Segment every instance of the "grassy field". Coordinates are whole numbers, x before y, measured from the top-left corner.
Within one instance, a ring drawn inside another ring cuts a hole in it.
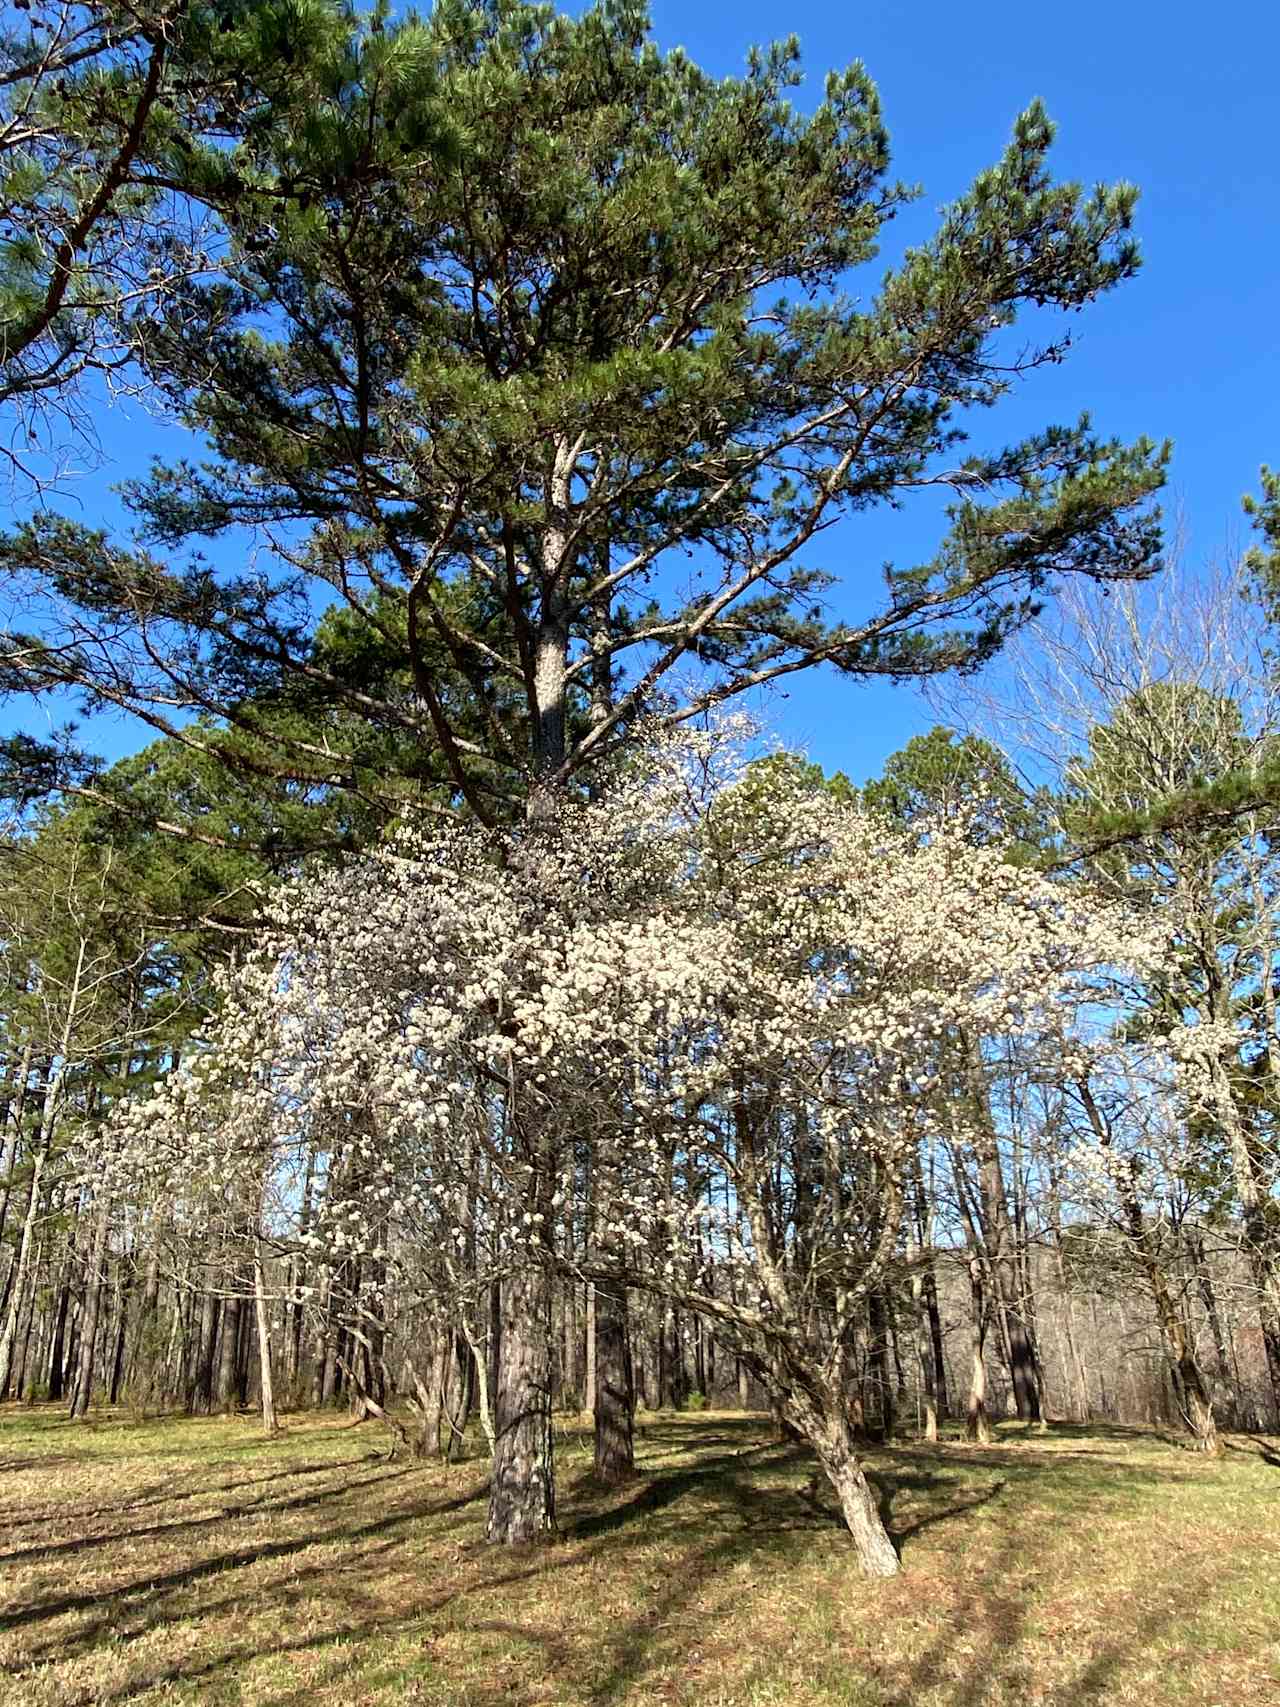
[[[637,1480],[613,1495],[592,1486],[587,1432],[566,1424],[560,1444],[561,1538],[546,1547],[500,1552],[482,1545],[486,1466],[478,1457],[448,1469],[387,1460],[385,1434],[296,1418],[277,1442],[261,1440],[251,1419],[132,1422],[122,1415],[73,1426],[58,1412],[7,1407],[0,1417],[0,1701],[18,1707],[105,1703],[242,1703],[249,1707],[414,1703],[453,1707],[819,1707],[1075,1707],[1076,1703],[1280,1704],[1280,1455],[1275,1444],[1234,1437],[1222,1462],[1208,1463],[1140,1430],[1056,1428],[1040,1437],[1005,1428],[994,1448],[899,1446],[870,1461],[906,1568],[889,1584],[861,1581],[806,1453],[772,1443],[763,1420],[719,1413],[643,1418]]]

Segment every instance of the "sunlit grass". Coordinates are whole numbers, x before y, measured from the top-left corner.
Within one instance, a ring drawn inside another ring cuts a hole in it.
[[[1041,1436],[1006,1427],[992,1449],[902,1444],[870,1460],[906,1568],[890,1583],[862,1581],[807,1453],[773,1441],[763,1419],[716,1413],[643,1419],[637,1480],[611,1495],[592,1484],[587,1431],[567,1421],[560,1434],[560,1539],[545,1547],[503,1552],[483,1546],[485,1463],[478,1455],[450,1468],[388,1459],[385,1434],[297,1417],[278,1441],[263,1441],[250,1419],[68,1422],[59,1411],[0,1410],[0,1700],[29,1707],[99,1703],[369,1704],[764,1707],[1000,1707],[1098,1702],[1271,1707],[1280,1700],[1280,1455],[1271,1444],[1234,1438],[1222,1462],[1207,1462],[1144,1431],[1056,1428]]]

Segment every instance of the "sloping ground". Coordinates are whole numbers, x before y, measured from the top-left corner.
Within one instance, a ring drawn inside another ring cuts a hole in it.
[[[719,1414],[648,1419],[639,1444],[640,1475],[616,1496],[592,1487],[586,1433],[569,1427],[561,1442],[561,1538],[552,1546],[509,1552],[483,1546],[484,1461],[446,1468],[386,1460],[384,1435],[296,1418],[280,1441],[262,1442],[250,1420],[68,1423],[59,1412],[0,1410],[0,1702],[27,1707],[191,1702],[276,1707],[419,1703],[437,1707],[767,1707],[976,1707],[1280,1703],[1280,1454],[1272,1443],[1233,1438],[1223,1461],[1209,1464],[1142,1431],[1054,1429],[1045,1437],[1006,1432],[991,1450],[905,1445],[872,1459],[906,1569],[889,1584],[861,1581],[806,1453],[772,1443],[761,1419]]]

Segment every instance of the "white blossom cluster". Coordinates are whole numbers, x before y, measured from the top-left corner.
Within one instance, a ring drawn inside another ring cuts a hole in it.
[[[822,1289],[847,1284],[884,1257],[886,1208],[910,1145],[941,1122],[961,1142],[972,1110],[937,1094],[955,1038],[1060,1034],[1059,1013],[1101,999],[1112,968],[1148,961],[1155,950],[1116,907],[1086,900],[969,841],[956,823],[913,836],[780,772],[746,770],[720,735],[656,747],[599,801],[567,803],[558,822],[497,836],[466,828],[405,832],[386,848],[285,888],[274,900],[271,941],[225,977],[220,1015],[204,1047],[148,1099],[120,1107],[97,1161],[122,1192],[235,1200],[274,1242],[334,1265],[359,1255],[394,1264],[425,1293],[473,1285],[510,1262],[545,1257],[696,1300],[708,1298],[710,1269],[733,1274],[732,1308],[742,1320],[800,1321]]]

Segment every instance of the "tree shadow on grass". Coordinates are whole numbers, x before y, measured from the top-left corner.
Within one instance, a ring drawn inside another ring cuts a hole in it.
[[[0,1555],[0,1564],[69,1553],[79,1554],[94,1548],[161,1536],[170,1536],[212,1528],[242,1517],[255,1518],[299,1510],[344,1496],[363,1487],[378,1486],[415,1473],[418,1467],[412,1466],[387,1474],[369,1476],[337,1486],[278,1499],[274,1498],[225,1505],[214,1513],[199,1517],[109,1531],[100,1535],[74,1538],[66,1541],[32,1545]],[[216,1497],[216,1490],[210,1490],[210,1497]]]
[[[207,1577],[297,1553],[324,1542],[352,1542],[372,1537],[410,1522],[462,1510],[487,1494],[488,1481],[452,1500],[412,1506],[352,1528],[338,1527],[322,1535],[311,1533],[240,1550],[220,1553],[162,1575],[150,1575],[136,1582],[115,1587],[111,1592],[111,1612],[118,1612],[121,1603],[137,1592],[151,1597],[157,1592],[192,1586]],[[104,1610],[103,1594],[99,1592],[71,1595],[8,1610],[0,1618],[0,1632],[82,1610]],[[281,1510],[314,1502],[318,1498],[348,1491],[342,1488],[321,1496],[308,1496],[270,1508]],[[100,1621],[77,1635],[82,1642],[111,1624],[109,1612]]]
[[[319,1461],[281,1469],[260,1477],[240,1477],[225,1481],[209,1481],[202,1471],[192,1472],[192,1485],[185,1489],[176,1487],[172,1478],[145,1485],[132,1496],[103,1505],[88,1507],[63,1506],[17,1515],[0,1510],[0,1525],[14,1529],[30,1528],[42,1524],[61,1524],[133,1512],[155,1505],[170,1505],[193,1499],[210,1499],[223,1492],[235,1493],[274,1482],[329,1471],[335,1472],[386,1462],[377,1452],[350,1459]],[[28,1469],[43,1461],[24,1460],[20,1467]],[[0,1472],[13,1467],[0,1463]]]
[[[549,1549],[519,1549],[520,1565],[443,1591],[417,1604],[411,1613],[373,1613],[360,1620],[342,1620],[317,1631],[264,1646],[260,1644],[230,1649],[195,1665],[182,1661],[129,1679],[113,1689],[95,1689],[91,1697],[95,1707],[127,1701],[149,1691],[175,1685],[204,1687],[241,1665],[267,1658],[295,1658],[328,1645],[360,1638],[388,1638],[418,1630],[429,1640],[424,1624],[459,1601],[480,1594],[517,1587],[559,1567],[565,1560]],[[571,1652],[561,1636],[508,1620],[484,1619],[466,1622],[466,1631],[506,1633],[543,1646],[562,1660]],[[271,1698],[278,1707],[311,1701],[317,1684],[310,1678],[303,1689]],[[360,1556],[363,1563],[397,1545],[393,1536]],[[333,1567],[328,1562],[300,1576],[331,1574]],[[339,1670],[349,1670],[349,1654],[344,1654]],[[533,1552],[534,1562],[525,1562]]]
[[[1255,1459],[1272,1468],[1280,1468],[1280,1453],[1266,1440],[1259,1437],[1247,1437],[1247,1444],[1238,1439],[1227,1439],[1224,1443],[1227,1451]]]
[[[741,1516],[758,1511],[762,1501],[776,1511],[779,1500],[766,1498],[750,1483],[749,1474],[762,1468],[787,1470],[810,1460],[808,1449],[788,1444],[770,1448],[767,1444],[751,1454],[724,1455],[686,1468],[655,1470],[645,1475],[626,1499],[595,1507],[588,1505],[566,1528],[566,1533],[576,1539],[590,1539],[624,1530],[651,1517],[689,1495],[715,1499],[717,1506],[730,1515],[735,1507]]]
[[[425,1597],[408,1617],[379,1612],[331,1623],[325,1630],[271,1644],[235,1647],[194,1666],[184,1661],[130,1679],[115,1690],[96,1690],[94,1701],[120,1701],[171,1684],[202,1688],[256,1659],[296,1657],[332,1643],[419,1631],[457,1602],[516,1585],[594,1558],[600,1551],[626,1544],[626,1534],[690,1496],[700,1498],[699,1520],[716,1532],[716,1540],[701,1548],[664,1585],[657,1598],[607,1642],[605,1656],[593,1651],[577,1659],[557,1634],[511,1618],[465,1620],[467,1633],[503,1633],[544,1649],[563,1676],[577,1675],[590,1702],[611,1703],[680,1643],[679,1614],[684,1603],[714,1574],[753,1555],[772,1555],[780,1538],[832,1529],[831,1514],[811,1512],[776,1489],[756,1487],[741,1454],[731,1453],[713,1461],[654,1475],[622,1500],[577,1514],[562,1535],[567,1545],[498,1556],[504,1568]],[[135,1640],[166,1622],[153,1600],[238,1568],[289,1555],[328,1541],[353,1548],[350,1571],[357,1582],[372,1559],[396,1547],[401,1527],[411,1521],[461,1511],[484,1494],[482,1486],[456,1499],[394,1512],[371,1523],[220,1554],[188,1567],[114,1590],[111,1612],[78,1631],[70,1643],[64,1635],[47,1645],[49,1658],[92,1648],[108,1628],[116,1644]],[[10,1619],[11,1625],[102,1607],[101,1596],[86,1593],[19,1609]],[[804,1449],[789,1445],[769,1449],[767,1469],[785,1472],[807,1457]],[[329,1559],[291,1575],[289,1593],[302,1594],[308,1577],[332,1575],[333,1562]],[[138,1623],[129,1629],[119,1614],[136,1592],[146,1595]],[[245,1593],[199,1609],[202,1618],[232,1609]],[[308,1699],[306,1692],[277,1698],[283,1707]],[[260,1592],[281,1594],[280,1584]]]
[[[831,1497],[821,1501],[796,1486],[813,1459],[804,1446],[760,1440],[761,1424],[727,1428],[720,1418],[713,1429],[661,1425],[648,1444],[700,1455],[694,1461],[654,1466],[618,1493],[604,1492],[585,1477],[567,1487],[562,1545],[497,1552],[451,1543],[486,1484],[443,1500],[406,1499],[395,1509],[358,1524],[307,1522],[307,1534],[217,1554],[161,1575],[142,1575],[110,1593],[71,1595],[18,1610],[10,1625],[88,1611],[98,1616],[24,1654],[23,1664],[51,1663],[93,1650],[107,1636],[124,1647],[152,1632],[207,1618],[221,1649],[160,1660],[138,1649],[136,1674],[59,1699],[119,1703],[172,1686],[211,1700],[261,1662],[307,1663],[306,1679],[254,1676],[254,1699],[274,1707],[306,1707],[320,1689],[351,1683],[353,1699],[395,1699],[404,1670],[444,1695],[455,1638],[527,1644],[542,1674],[591,1707],[616,1707],[672,1678],[695,1699],[699,1669],[716,1661],[717,1622],[740,1613],[744,1596],[763,1595],[818,1544],[839,1543],[840,1516]],[[862,1651],[852,1659],[886,1707],[915,1707],[921,1697],[956,1707],[1036,1697],[1048,1707],[1101,1702],[1125,1664],[1210,1586],[1181,1574],[1146,1617],[1117,1617],[1114,1634],[1073,1667],[1069,1684],[1034,1676],[1036,1589],[1010,1578],[1008,1561],[1018,1541],[1016,1500],[1002,1519],[1010,1544],[984,1572],[975,1575],[963,1554],[965,1520],[1040,1472],[1022,1452],[990,1458],[901,1446],[876,1452],[872,1475],[897,1545],[907,1551],[922,1532],[947,1520],[959,1523],[955,1585],[922,1653],[880,1673]],[[607,1626],[576,1629],[560,1590],[548,1600],[533,1586],[538,1578],[583,1567],[629,1584],[641,1603]],[[517,1705],[541,1698],[541,1682],[518,1653],[495,1659],[476,1696]],[[391,1603],[381,1579],[417,1523],[432,1521],[421,1589]],[[877,1623],[901,1620],[912,1603],[910,1577],[885,1586],[860,1583],[849,1558],[848,1593]],[[272,1518],[276,1510],[324,1509],[345,1494],[394,1477],[385,1475],[287,1500],[249,1505],[243,1516]],[[193,1606],[184,1590],[269,1560],[287,1560],[286,1575],[255,1581],[229,1579],[227,1592]],[[1047,1462],[1086,1509],[1093,1476],[1082,1460],[1064,1455]],[[761,1651],[759,1682],[775,1689],[785,1661]],[[856,1682],[836,1632],[822,1658]],[[278,1634],[263,1642],[258,1625],[235,1615],[268,1608]],[[291,1628],[291,1607],[308,1603],[308,1628]],[[894,1515],[906,1495],[920,1500],[923,1510]],[[1052,1571],[1054,1534],[1044,1544],[1045,1565]],[[291,1560],[313,1546],[324,1550],[315,1560]],[[323,1628],[313,1626],[318,1591]],[[353,1644],[365,1645],[353,1674]]]
[[[964,1579],[951,1614],[905,1676],[882,1694],[885,1707],[917,1707],[923,1697],[946,1707],[984,1707],[985,1703],[1034,1700],[1043,1707],[1088,1707],[1117,1699],[1116,1687],[1124,1667],[1143,1656],[1174,1621],[1196,1611],[1218,1582],[1212,1570],[1195,1573],[1188,1581],[1184,1570],[1151,1608],[1134,1617],[1131,1601],[1125,1600],[1125,1614],[1107,1625],[1114,1635],[1087,1643],[1066,1676],[1050,1680],[1034,1647],[1041,1638],[1034,1625],[1035,1609],[1027,1590],[1010,1585],[1005,1559],[1000,1556],[984,1574]],[[1052,1539],[1046,1539],[1045,1563],[1051,1572],[1053,1556]]]

